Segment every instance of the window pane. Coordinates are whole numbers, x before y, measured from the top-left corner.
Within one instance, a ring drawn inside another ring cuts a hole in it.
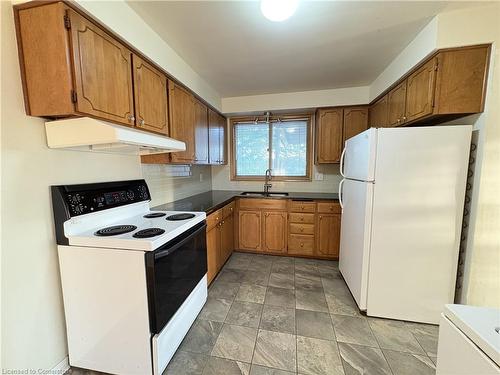
[[[236,171],[236,175],[241,176],[263,176],[269,167],[269,154],[268,150],[269,144],[269,129],[267,124],[261,124],[245,123],[235,125],[235,131]]]
[[[272,136],[272,174],[275,176],[306,176],[307,152],[307,121],[283,122],[273,123]]]

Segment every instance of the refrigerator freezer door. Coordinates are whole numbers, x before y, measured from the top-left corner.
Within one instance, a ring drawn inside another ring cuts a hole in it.
[[[339,261],[339,269],[343,276],[358,306],[362,310],[366,310],[368,273],[370,241],[371,222],[373,187],[373,183],[364,182],[353,180],[343,180],[343,207],[341,222],[341,237]]]
[[[374,128],[371,128],[347,140],[345,144],[345,148],[341,165],[341,172],[345,178],[363,181],[374,181],[375,169],[375,160],[377,144],[377,135],[378,129]]]
[[[368,289],[367,315],[437,324],[445,304],[453,302],[454,296],[457,267],[472,126],[433,126],[435,127],[379,129],[376,166]]]

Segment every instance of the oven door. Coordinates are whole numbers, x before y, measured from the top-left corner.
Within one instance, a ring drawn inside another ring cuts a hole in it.
[[[184,302],[207,272],[206,224],[201,223],[152,252],[146,253],[146,269],[151,333],[155,334],[160,332]]]

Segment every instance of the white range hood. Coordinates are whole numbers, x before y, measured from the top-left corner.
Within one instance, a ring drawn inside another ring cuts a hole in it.
[[[53,148],[69,149],[80,151],[88,151],[121,154],[143,155],[168,152],[185,151],[186,147],[185,143],[171,138],[135,129],[117,125],[104,121],[86,117],[76,118],[52,121],[45,122],[48,147]]]

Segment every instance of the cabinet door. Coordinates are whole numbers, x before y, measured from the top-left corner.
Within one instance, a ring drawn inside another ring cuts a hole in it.
[[[400,84],[393,89],[388,93],[388,126],[393,127],[398,126],[404,123],[406,118],[405,116],[406,100],[406,86],[407,82],[406,80]]]
[[[343,144],[342,127],[343,129],[343,110],[338,108],[331,109],[322,109],[318,110],[317,119],[317,129],[316,136],[317,142],[316,159],[317,163],[335,163],[339,162]]]
[[[374,127],[379,128],[388,126],[388,95],[385,95],[381,98],[370,107],[369,114],[369,127]]]
[[[220,256],[219,258],[221,243],[220,226],[216,225],[209,230],[208,229],[206,234],[207,248],[207,273],[208,283],[210,283],[218,273],[220,261]]]
[[[239,211],[239,248],[248,250],[261,251],[261,211]]]
[[[219,116],[214,110],[208,109],[209,115],[208,114],[209,127],[209,164],[220,164],[220,141],[221,141],[219,120]]]
[[[182,141],[186,143],[186,151],[172,153],[171,156],[173,162],[182,162],[189,163],[193,162],[195,157],[194,144],[194,99],[190,92],[178,85],[170,81],[169,84],[169,99],[170,121],[170,136],[175,139]]]
[[[165,75],[136,55],[133,55],[134,100],[135,104],[136,120],[137,127],[147,130],[157,132],[168,136],[168,117],[167,84],[167,79]]]
[[[341,218],[341,214],[321,214],[318,216],[317,229],[318,230],[316,251],[317,249],[317,255],[338,258],[339,254],[340,238]]]
[[[222,264],[229,258],[232,253],[234,249],[234,215],[232,214],[222,220],[221,243],[222,241],[221,251],[223,260]]]
[[[92,23],[72,10],[68,10],[71,21],[71,40],[74,68],[74,82],[76,94],[76,112],[105,119],[124,124],[134,125],[134,114],[131,52],[116,40]]]
[[[272,252],[280,252],[285,253],[287,248],[287,212],[271,212],[263,212],[263,251]]]
[[[199,101],[197,99],[194,104],[195,108],[195,135],[195,157],[194,161],[198,164],[208,164],[208,149],[209,145],[208,128],[208,107]]]
[[[433,58],[419,69],[408,77],[407,82],[406,105],[406,121],[409,121],[432,114],[433,110],[436,78],[437,58]]]
[[[226,152],[226,135],[227,123],[226,118],[220,115],[218,115],[219,119],[219,164],[225,164],[227,163]]]
[[[368,128],[368,107],[351,107],[344,109],[343,134],[344,143],[348,139],[362,132]]]

